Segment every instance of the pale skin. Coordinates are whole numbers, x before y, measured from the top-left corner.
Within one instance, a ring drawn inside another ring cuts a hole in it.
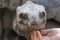
[[[60,40],[60,29],[58,28],[54,28],[50,29],[47,29],[39,31],[35,31],[31,32],[31,39],[34,40]]]

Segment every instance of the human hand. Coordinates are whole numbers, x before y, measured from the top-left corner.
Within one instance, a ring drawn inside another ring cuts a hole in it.
[[[31,37],[32,40],[60,40],[60,28],[51,28],[53,29],[49,29],[41,30],[41,32],[37,31],[32,32]]]
[[[34,40],[43,40],[43,39],[40,32],[38,31],[33,31],[31,34],[31,39]]]

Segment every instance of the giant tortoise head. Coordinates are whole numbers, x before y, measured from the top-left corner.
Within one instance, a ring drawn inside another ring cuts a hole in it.
[[[37,30],[45,28],[46,21],[46,17],[47,15],[45,9],[43,5],[39,5],[31,2],[32,1],[27,1],[26,3],[21,6],[18,6],[16,12],[16,16],[13,23],[13,28],[19,35],[21,31],[28,31],[29,30],[30,31]]]

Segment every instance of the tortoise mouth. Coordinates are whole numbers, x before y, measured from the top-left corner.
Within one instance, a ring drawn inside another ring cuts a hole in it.
[[[43,23],[44,25],[43,21],[42,23],[32,23],[28,21],[24,21],[22,22],[21,20],[19,23],[18,21],[18,26],[21,31],[26,31],[24,30],[28,31],[39,30],[44,29]]]
[[[44,29],[43,26],[37,25],[30,25],[30,26],[27,24],[20,24],[19,27],[19,29],[23,30],[21,31],[28,30],[30,31],[37,30],[35,31],[40,30]]]

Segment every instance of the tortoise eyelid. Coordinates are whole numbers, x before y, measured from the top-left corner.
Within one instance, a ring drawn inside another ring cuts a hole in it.
[[[45,18],[45,13],[43,12],[39,12],[39,17],[41,20],[44,16]]]
[[[27,20],[28,20],[28,14],[26,13],[20,13],[19,17],[22,19]]]

